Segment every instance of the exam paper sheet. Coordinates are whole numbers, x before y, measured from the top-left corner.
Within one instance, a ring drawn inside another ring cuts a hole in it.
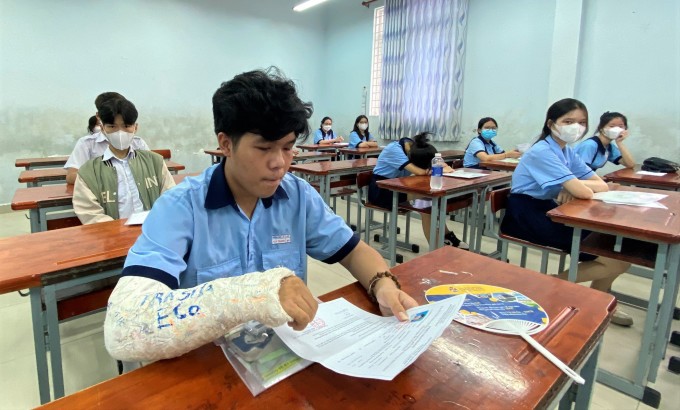
[[[460,295],[431,304],[408,309],[409,322],[400,322],[394,317],[382,317],[367,312],[353,305],[342,298],[320,304],[314,320],[303,331],[297,332],[285,324],[274,329],[287,346],[299,356],[309,360],[318,362],[335,372],[351,376],[387,380],[391,380],[420,356],[454,319],[464,300],[465,295]]]

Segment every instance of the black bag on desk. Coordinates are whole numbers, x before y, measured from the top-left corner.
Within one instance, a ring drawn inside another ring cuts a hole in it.
[[[671,173],[676,172],[680,169],[680,165],[674,162],[660,158],[656,157],[651,157],[644,160],[641,168],[646,171],[655,172]]]

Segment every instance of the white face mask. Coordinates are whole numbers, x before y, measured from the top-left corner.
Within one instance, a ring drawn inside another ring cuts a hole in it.
[[[555,125],[558,133],[557,135],[553,134],[554,136],[567,143],[571,143],[575,142],[580,139],[585,131],[585,127],[577,123],[573,123],[568,125]]]
[[[322,128],[324,132],[329,132],[331,130],[332,126],[333,125],[323,125]]]
[[[100,126],[96,126],[94,127],[93,128],[92,133],[95,134],[101,132],[101,128]]]
[[[110,134],[104,134],[110,143],[113,147],[119,150],[126,150],[130,147],[132,140],[134,137],[134,133],[129,133],[121,130]]]
[[[604,128],[604,135],[611,140],[615,140],[624,130],[623,128],[617,127],[613,127],[609,128]]]
[[[361,131],[365,131],[368,127],[368,123],[360,123],[359,122],[358,127]]]

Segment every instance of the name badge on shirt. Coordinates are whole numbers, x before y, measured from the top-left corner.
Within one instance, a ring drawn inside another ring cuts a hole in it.
[[[291,235],[287,234],[288,235],[278,235],[272,236],[272,244],[281,244],[290,243],[291,241]]]

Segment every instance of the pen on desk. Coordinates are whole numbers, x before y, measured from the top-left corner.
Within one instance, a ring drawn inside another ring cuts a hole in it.
[[[439,270],[440,273],[455,275],[458,275],[458,273],[444,270]]]

